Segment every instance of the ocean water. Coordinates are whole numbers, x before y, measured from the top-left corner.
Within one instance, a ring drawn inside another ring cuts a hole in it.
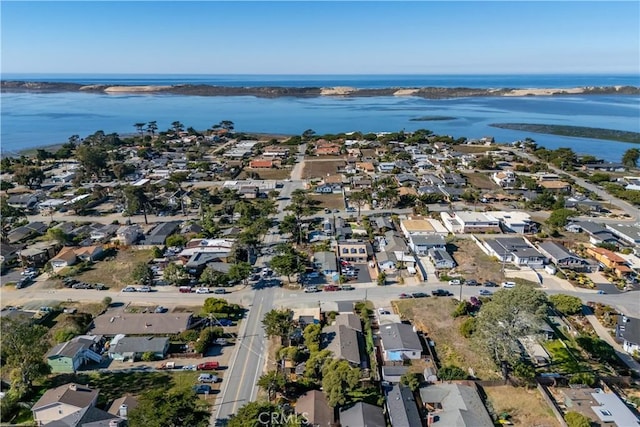
[[[483,97],[431,100],[415,97],[370,97],[350,98],[330,97],[302,98],[210,97],[148,94],[26,93],[2,93],[0,145],[3,154],[14,153],[20,150],[64,142],[72,135],[86,136],[98,130],[126,134],[135,132],[134,123],[156,120],[161,130],[166,129],[176,120],[200,130],[206,129],[223,120],[232,120],[239,131],[287,134],[300,134],[309,128],[319,134],[355,131],[372,132],[426,129],[456,137],[480,138],[493,135],[498,142],[509,142],[530,137],[547,148],[570,147],[581,154],[592,154],[610,161],[619,161],[625,150],[638,146],[634,144],[579,138],[562,137],[501,129],[490,127],[490,123],[539,123],[595,127],[640,132],[640,97],[602,95],[550,97]],[[561,87],[639,84],[632,81],[636,76],[347,76],[190,76],[202,83],[218,84],[226,78],[229,85],[266,86],[281,79],[279,86],[335,86],[382,87],[445,86],[436,79],[448,80],[451,86],[484,87]],[[86,76],[57,76],[57,81],[117,84],[163,84],[194,83],[186,76]],[[442,116],[452,119],[435,121],[415,121],[411,119]],[[3,80],[33,78],[3,75]],[[56,76],[41,76],[40,81],[54,81]],[[434,83],[417,84],[420,80]]]

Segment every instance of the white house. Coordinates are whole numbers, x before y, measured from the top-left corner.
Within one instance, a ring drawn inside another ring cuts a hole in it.
[[[122,245],[127,246],[131,245],[137,241],[142,232],[139,226],[135,225],[128,226],[122,226],[116,231],[116,235],[115,239]]]
[[[546,261],[546,257],[539,252],[528,240],[523,237],[501,237],[491,239],[487,238],[482,240],[475,239],[481,250],[488,255],[495,257],[502,262],[509,263],[519,266],[528,266],[534,268],[542,268]]]
[[[510,170],[506,171],[501,171],[493,173],[492,176],[493,181],[498,185],[504,188],[509,188],[514,186],[516,182],[516,176],[514,172]]]
[[[448,212],[441,212],[441,218],[445,227],[452,233],[474,233],[493,232],[498,233],[501,231],[500,226],[500,221],[489,213],[477,212],[471,212],[463,211],[461,212],[455,212],[452,214]]]
[[[385,362],[397,362],[401,363],[407,359],[416,360],[421,359],[422,347],[420,340],[413,326],[402,323],[393,323],[381,327],[379,332],[381,339],[383,358]]]
[[[618,317],[618,322],[616,328],[616,338],[622,342],[623,349],[630,354],[634,354],[640,351],[640,319],[622,315]]]
[[[520,234],[532,233],[537,231],[535,224],[531,220],[530,215],[524,212],[520,212],[514,211],[510,212],[502,211],[493,211],[489,214],[499,221],[503,231]]]
[[[428,251],[428,257],[434,265],[436,269],[451,269],[455,267],[456,263],[450,255],[446,250],[437,248],[433,248]]]
[[[444,249],[446,244],[445,240],[443,236],[438,234],[434,234],[430,235],[409,235],[409,246],[416,254],[421,255],[426,255],[430,249]]]

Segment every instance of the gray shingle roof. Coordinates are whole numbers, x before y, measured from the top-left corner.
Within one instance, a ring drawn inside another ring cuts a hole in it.
[[[362,332],[362,324],[359,316],[355,314],[351,313],[344,313],[338,314],[335,318],[335,325],[343,325],[351,328],[357,331]]]
[[[340,411],[340,423],[342,427],[386,427],[386,423],[382,408],[367,403],[359,402],[354,405],[353,407]]]
[[[569,258],[573,258],[577,260],[582,260],[581,258],[571,253],[567,248],[560,244],[550,241],[549,241],[538,244],[541,251],[548,256],[555,262],[557,262]]]
[[[419,337],[413,329],[413,326],[401,323],[393,323],[380,328],[380,334],[385,351],[404,350],[409,350],[422,351],[422,346]]]
[[[393,426],[413,427],[422,427],[423,425],[414,396],[409,388],[400,384],[395,384],[392,388],[386,391],[385,396],[385,401],[388,411],[389,417]]]
[[[142,353],[147,352],[160,353],[164,352],[168,345],[169,339],[164,337],[152,337],[126,337],[122,338],[114,345],[109,349],[109,353],[116,353],[120,354],[131,353]]]
[[[346,360],[354,365],[363,366],[362,343],[363,341],[362,334],[356,330],[346,325],[334,325],[323,328],[322,335],[322,341],[323,347],[331,351],[336,358]]]
[[[90,405],[99,392],[97,389],[93,389],[74,383],[68,383],[52,389],[47,390],[40,399],[36,402],[32,408],[33,411],[55,403],[62,403],[80,408],[84,408]]]
[[[420,394],[422,402],[427,406],[438,403],[443,407],[437,413],[439,418],[438,423],[444,426],[451,427],[491,427],[494,425],[476,390],[472,387],[458,384],[437,384],[420,388]]]

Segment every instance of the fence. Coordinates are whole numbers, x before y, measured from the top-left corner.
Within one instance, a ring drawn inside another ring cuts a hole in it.
[[[556,403],[551,397],[548,392],[545,386],[537,382],[537,389],[541,394],[544,400],[551,409],[553,413],[556,417],[561,427],[568,427],[568,426],[563,417],[562,413]]]

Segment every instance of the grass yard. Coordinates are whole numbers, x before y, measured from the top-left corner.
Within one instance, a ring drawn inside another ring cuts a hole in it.
[[[457,305],[457,300],[444,297],[433,297],[423,299],[411,300],[401,300],[393,302],[397,312],[405,319],[412,319],[417,328],[428,334],[429,338],[435,342],[436,353],[442,366],[447,365],[456,365],[466,370],[472,368],[476,377],[485,380],[498,379],[502,376],[490,358],[479,349],[468,339],[463,337],[459,331],[460,325],[465,318],[453,318],[451,314]]]
[[[528,389],[520,387],[506,386],[500,386],[484,387],[483,389],[487,396],[488,402],[497,416],[506,413],[510,416],[509,420],[516,426],[555,427],[559,426],[559,423],[537,389]]]
[[[336,174],[338,169],[344,167],[347,163],[343,160],[336,159],[326,160],[321,160],[313,158],[309,159],[305,158],[302,174],[302,179],[319,178],[323,178],[329,175]]]
[[[324,209],[324,208],[335,209],[345,209],[344,199],[342,194],[327,194],[325,195],[310,195],[309,198],[318,202],[319,203],[318,207]]]
[[[99,261],[93,264],[90,270],[85,271],[74,277],[78,280],[90,283],[103,283],[112,289],[117,289],[133,284],[130,276],[135,265],[141,262],[148,262],[153,258],[151,250],[143,250],[127,249],[119,251],[115,259],[108,261]]]
[[[483,190],[496,190],[501,189],[488,175],[481,173],[468,173],[464,175],[467,180],[468,184],[476,188]]]
[[[247,177],[249,173],[254,173],[258,175],[260,180],[281,180],[288,179],[291,173],[291,169],[278,169],[274,168],[270,169],[253,169],[248,167],[244,168],[237,178],[238,180],[244,179],[248,179]]]
[[[551,367],[554,372],[569,373],[576,373],[591,369],[584,361],[579,350],[570,346],[566,348],[561,340],[557,339],[557,340],[548,341],[543,343],[544,347],[551,356]]]

